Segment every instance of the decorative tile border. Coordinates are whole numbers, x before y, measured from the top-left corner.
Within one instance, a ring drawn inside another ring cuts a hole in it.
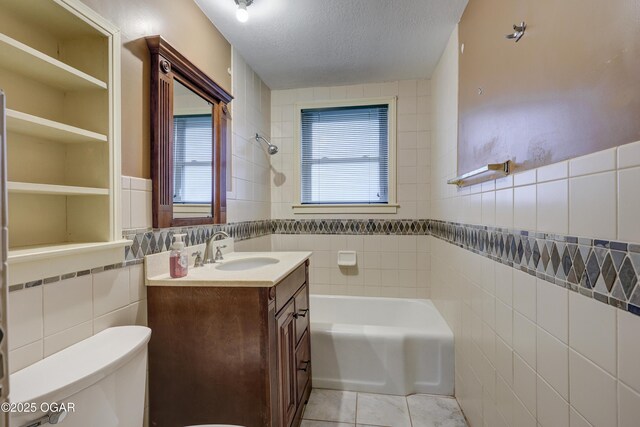
[[[53,276],[28,282],[26,283],[16,284],[9,286],[9,292],[12,292],[39,286],[46,284],[55,283],[74,278],[97,273],[109,270],[113,270],[128,267],[132,265],[141,264],[143,263],[143,259],[137,259],[124,262],[113,264],[80,271],[67,273],[57,276]]]
[[[104,271],[122,268],[143,263],[145,255],[169,250],[172,242],[173,234],[180,233],[187,233],[187,246],[205,243],[207,238],[214,232],[222,230],[226,232],[237,241],[244,240],[271,234],[271,227],[270,220],[264,221],[251,221],[226,224],[222,225],[159,229],[155,230],[141,229],[133,229],[123,230],[123,238],[133,241],[130,246],[125,247],[125,261],[120,263],[96,267],[88,270],[66,273],[62,275],[49,277],[20,284],[16,284],[9,287],[10,292],[57,282],[85,275],[98,273]]]
[[[539,278],[635,314],[640,316],[640,245],[627,243],[524,231],[431,220],[430,225],[431,234],[435,237],[535,276]]]
[[[142,259],[147,255],[165,251],[170,249],[174,234],[183,233],[187,234],[186,241],[187,246],[195,245],[205,243],[208,238],[214,233],[218,231],[223,231],[227,233],[237,241],[245,240],[271,234],[271,220],[263,220],[261,221],[250,221],[208,226],[198,226],[178,228],[167,228],[151,230],[123,230],[123,238],[133,241],[131,245],[125,248],[125,260],[128,261],[138,259]]]
[[[277,219],[271,221],[271,229],[273,234],[337,234],[360,235],[383,235],[387,234],[402,235],[429,235],[429,220],[425,219],[395,219],[391,220],[387,219],[311,219],[305,220]]]
[[[239,222],[220,225],[150,230],[140,229],[123,230],[123,237],[132,241],[132,245],[125,247],[125,262],[61,275],[10,286],[10,292],[103,271],[142,263],[145,255],[169,250],[174,233],[187,233],[187,246],[204,243],[215,231],[225,231],[237,241],[250,239],[273,234],[333,234],[356,235],[430,235],[547,281],[640,316],[640,244],[635,244],[542,233],[536,233],[520,230],[464,224],[426,219],[308,219],[302,220],[276,219],[268,220]]]

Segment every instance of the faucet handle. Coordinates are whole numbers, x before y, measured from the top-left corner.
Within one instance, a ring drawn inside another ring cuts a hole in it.
[[[228,247],[225,245],[217,245],[216,247],[216,251],[214,259],[216,260],[214,261],[220,261],[224,259],[221,250],[222,249]]]
[[[194,263],[194,267],[202,267],[204,264],[201,251],[197,251],[193,253],[191,255],[195,257]]]

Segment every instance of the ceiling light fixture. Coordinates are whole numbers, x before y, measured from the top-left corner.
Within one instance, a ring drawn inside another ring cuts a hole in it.
[[[247,9],[247,7],[251,5],[253,2],[253,0],[235,0],[236,5],[237,3],[238,8],[236,11],[236,17],[239,22],[244,23],[248,21],[249,15]]]

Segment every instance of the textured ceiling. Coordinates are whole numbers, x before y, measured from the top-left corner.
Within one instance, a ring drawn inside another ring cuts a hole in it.
[[[468,0],[255,0],[248,8],[250,19],[244,25],[235,19],[235,0],[195,0],[213,23],[260,76],[271,89],[279,89],[347,84],[430,77],[454,27],[460,17]]]

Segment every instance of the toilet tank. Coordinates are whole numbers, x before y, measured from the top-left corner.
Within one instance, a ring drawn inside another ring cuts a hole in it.
[[[145,382],[147,366],[147,345],[151,332],[150,328],[138,326],[111,327],[11,375],[9,401],[13,404],[10,427],[23,427],[45,415],[51,404],[61,404],[69,411],[60,425],[64,427],[139,427],[143,425],[145,395]]]

